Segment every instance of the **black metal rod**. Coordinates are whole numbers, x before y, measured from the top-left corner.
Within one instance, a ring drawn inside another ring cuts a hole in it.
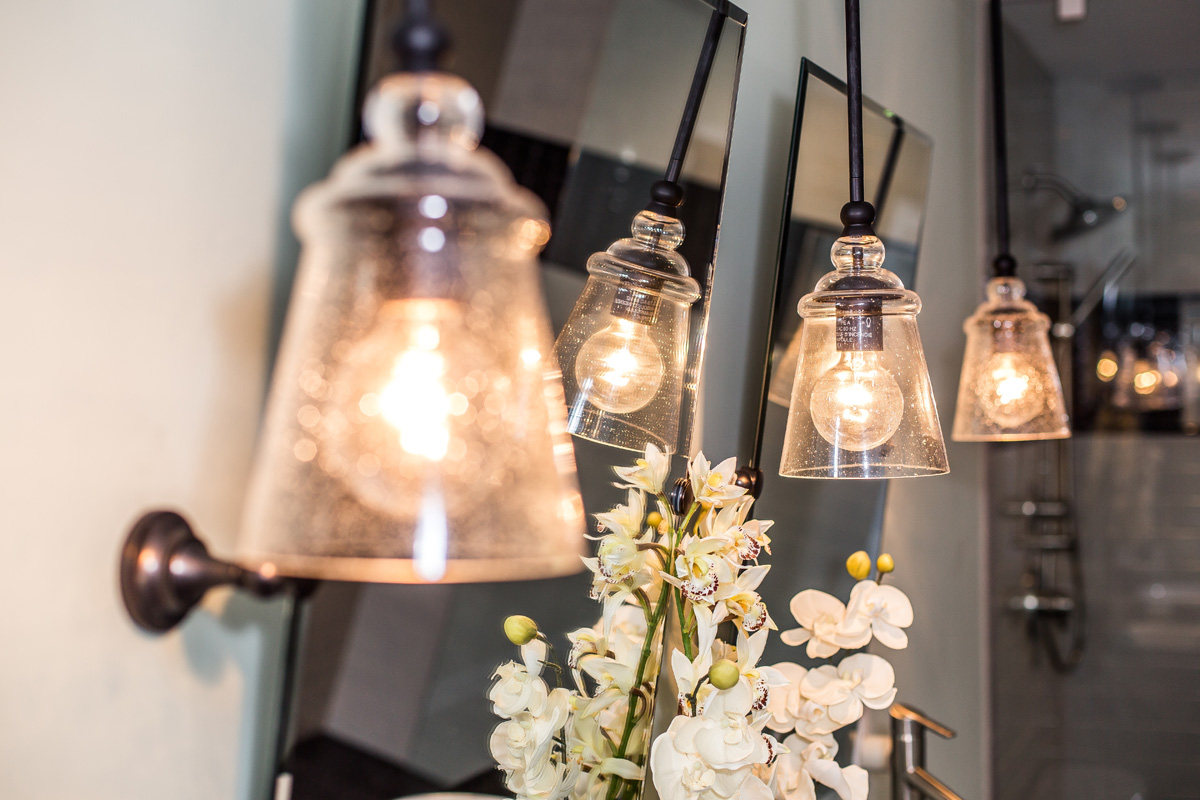
[[[864,161],[861,68],[861,42],[859,0],[846,0],[847,83],[847,87],[850,169],[850,197],[852,202],[864,202]]]
[[[1011,241],[1009,205],[1007,142],[1005,96],[1002,13],[1000,0],[989,0],[989,18],[991,59],[993,146],[997,256],[993,263],[993,274],[998,277],[1015,275],[1016,263],[1010,252]]]
[[[708,27],[679,126],[664,180],[674,183],[678,183],[684,161],[694,130],[727,14],[721,2],[711,15]]]

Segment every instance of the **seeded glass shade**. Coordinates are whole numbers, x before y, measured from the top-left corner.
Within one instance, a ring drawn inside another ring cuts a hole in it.
[[[1010,441],[1066,438],[1070,435],[1062,388],[1048,339],[1049,319],[1024,298],[1026,286],[1016,277],[995,277],[988,283],[986,299],[963,325],[967,337],[952,439],[959,441]]]
[[[633,237],[622,239],[588,259],[589,279],[555,345],[568,407],[567,431],[585,439],[641,452],[649,442],[669,453],[677,449],[684,373],[687,359],[689,307],[700,295],[686,261],[676,250],[683,240],[683,226],[677,219],[646,210],[635,217],[632,226]]]
[[[875,236],[843,236],[834,244],[831,255],[836,269],[820,279],[814,291],[800,299],[799,310],[802,320],[798,358],[779,474],[788,477],[825,478],[888,478],[936,475],[948,472],[948,464],[916,321],[921,303],[916,293],[905,289],[898,276],[882,268],[885,247]]]
[[[531,193],[517,187],[496,156],[476,148],[484,121],[478,95],[461,79],[438,73],[402,73],[384,79],[368,100],[365,123],[373,141],[343,158],[327,180],[307,190],[296,205],[295,222],[304,250],[247,501],[239,561],[251,566],[271,565],[280,574],[326,579],[389,582],[513,580],[578,572],[585,526],[565,414],[535,257],[549,235],[544,209]]]

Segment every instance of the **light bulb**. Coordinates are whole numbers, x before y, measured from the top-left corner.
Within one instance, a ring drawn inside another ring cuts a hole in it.
[[[323,422],[331,448],[323,457],[325,470],[341,478],[360,499],[372,506],[388,508],[404,494],[388,490],[390,482],[423,480],[426,472],[447,459],[460,459],[452,429],[470,407],[469,399],[455,388],[461,374],[450,375],[448,347],[461,317],[457,304],[446,300],[414,299],[391,302],[380,314],[374,330],[364,338],[344,357],[343,366],[331,384],[332,397]],[[461,373],[463,365],[456,362],[456,373]]]
[[[615,414],[626,414],[645,407],[656,396],[664,374],[664,363],[646,325],[617,317],[612,324],[592,335],[579,350],[575,366],[575,375],[579,384],[587,393],[589,402],[604,411]]]
[[[813,424],[824,439],[842,449],[860,452],[875,448],[889,440],[898,429],[904,416],[904,399],[896,379],[879,364],[878,352],[872,351],[844,351],[834,366],[822,375],[814,384],[810,404]]]
[[[1015,352],[999,352],[993,354],[985,363],[979,377],[978,392],[981,404],[986,415],[1004,428],[1016,428],[1026,424],[1042,413],[1045,407],[1047,389],[1042,380],[1042,374],[1025,355]]]
[[[1149,395],[1155,391],[1161,380],[1161,373],[1155,369],[1145,359],[1139,359],[1135,362],[1133,384],[1136,393],[1143,395]]]
[[[1104,382],[1111,382],[1117,374],[1119,367],[1116,354],[1111,351],[1104,351],[1097,363],[1096,369],[1097,377]]]

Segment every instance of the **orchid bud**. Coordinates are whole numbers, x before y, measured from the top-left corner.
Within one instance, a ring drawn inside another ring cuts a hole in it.
[[[883,553],[878,557],[877,566],[880,575],[890,573],[894,570],[895,566],[893,558],[888,553]]]
[[[847,570],[852,577],[857,580],[863,580],[869,575],[872,565],[872,561],[869,555],[864,551],[861,550],[854,553],[847,559],[846,564]]]
[[[710,669],[708,675],[709,679],[713,686],[720,690],[730,689],[740,681],[740,672],[736,664],[726,659],[721,659],[714,663]]]
[[[647,516],[646,522],[649,527],[657,530],[663,519],[662,514],[657,511],[652,511]]]
[[[533,640],[538,634],[538,627],[534,620],[526,616],[520,615],[513,615],[506,618],[504,622],[504,631],[507,637],[514,645],[522,646]]]

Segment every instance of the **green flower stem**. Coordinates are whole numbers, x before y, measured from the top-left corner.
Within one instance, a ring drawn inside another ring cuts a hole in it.
[[[677,604],[681,636],[685,655],[689,661],[693,661],[695,657],[692,645],[691,636],[691,632],[688,628],[686,620],[685,604],[682,592],[675,589],[672,593]]]
[[[640,687],[644,681],[646,670],[653,648],[654,639],[665,612],[671,603],[671,584],[664,582],[658,603],[648,620],[647,632],[639,659],[635,682],[635,687]],[[631,693],[624,727],[619,747],[614,754],[614,758],[625,758],[633,730],[638,717],[635,697],[636,689]],[[607,800],[616,800],[618,789],[625,780],[617,776],[612,776],[607,794]]]

